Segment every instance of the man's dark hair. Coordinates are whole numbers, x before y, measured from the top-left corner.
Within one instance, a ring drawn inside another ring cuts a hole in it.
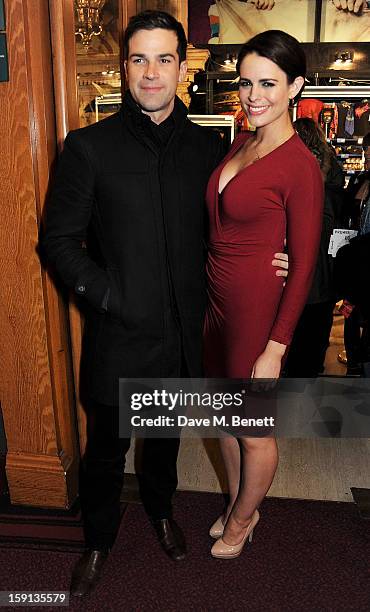
[[[137,31],[144,30],[163,29],[172,31],[176,34],[178,41],[177,51],[180,63],[186,59],[187,39],[182,24],[169,14],[163,11],[147,10],[132,17],[129,22],[124,34],[123,45],[124,59],[127,60],[129,51],[129,42],[131,38]]]
[[[362,148],[365,149],[369,147],[370,147],[370,132],[368,132],[363,138],[362,144]]]
[[[270,60],[276,64],[282,71],[286,73],[289,85],[299,76],[306,77],[306,58],[302,46],[297,39],[283,31],[277,30],[268,30],[255,36],[245,43],[241,49],[238,58],[236,69],[239,75],[241,65],[245,57],[251,53],[255,53]],[[304,87],[295,98],[299,97]]]

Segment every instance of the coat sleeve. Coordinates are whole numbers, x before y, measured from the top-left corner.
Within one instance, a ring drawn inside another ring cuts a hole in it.
[[[308,164],[306,160],[301,169],[297,168],[291,175],[291,183],[288,188],[286,204],[287,232],[287,241],[289,260],[289,272],[286,285],[279,306],[277,315],[270,335],[270,339],[283,344],[289,345],[293,336],[295,328],[308,296],[316,263],[322,224],[324,191],[323,182],[319,165],[313,157]]]
[[[77,131],[69,133],[65,141],[64,149],[61,155],[46,213],[46,221],[42,243],[44,250],[49,261],[56,269],[63,281],[78,294],[86,298],[88,302],[98,310],[102,310],[103,301],[110,287],[109,277],[106,271],[98,266],[90,257],[85,246],[86,237],[93,210],[96,172],[80,136]]]

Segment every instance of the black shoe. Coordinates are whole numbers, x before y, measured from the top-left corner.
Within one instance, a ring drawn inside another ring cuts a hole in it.
[[[78,561],[73,570],[70,591],[71,596],[82,597],[89,594],[95,587],[100,577],[102,568],[109,554],[109,550],[98,550],[88,549]]]
[[[154,527],[161,546],[166,553],[172,560],[179,561],[184,559],[186,555],[186,546],[184,534],[180,528],[174,520],[166,518],[166,519],[153,520],[151,521]]]

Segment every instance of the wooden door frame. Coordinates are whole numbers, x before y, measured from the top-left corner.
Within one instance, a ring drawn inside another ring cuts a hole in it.
[[[77,72],[77,60],[75,36],[74,0],[49,0],[51,32],[53,55],[54,88],[57,140],[59,153],[62,149],[65,138],[69,131],[80,128],[78,107]],[[76,408],[80,453],[83,454],[86,446],[86,415],[80,394],[80,369],[83,327],[83,320],[74,295],[71,293],[69,305],[69,326],[72,356],[74,384],[75,388]],[[122,34],[131,16],[135,15],[137,11],[137,0],[120,0],[118,25],[120,38],[122,41]],[[121,60],[121,70],[123,65]]]

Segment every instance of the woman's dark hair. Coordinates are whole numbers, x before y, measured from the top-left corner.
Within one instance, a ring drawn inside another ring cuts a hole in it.
[[[332,160],[335,154],[331,146],[327,143],[324,131],[322,129],[313,119],[305,117],[297,119],[294,123],[293,126],[303,142],[318,160],[324,179],[326,177],[331,166]]]
[[[282,71],[286,73],[289,85],[299,76],[306,77],[306,58],[302,47],[298,40],[283,31],[277,30],[268,30],[255,36],[244,44],[239,53],[236,69],[239,75],[241,65],[245,57],[251,53],[255,53],[270,60],[276,64]],[[303,86],[301,91],[295,98],[296,100],[303,90]]]
[[[124,59],[128,59],[129,42],[131,38],[137,31],[142,30],[164,29],[172,31],[176,34],[178,41],[177,52],[179,56],[180,63],[186,59],[187,39],[182,24],[169,14],[162,11],[146,10],[132,17],[129,22],[124,34],[123,41],[123,45]]]

